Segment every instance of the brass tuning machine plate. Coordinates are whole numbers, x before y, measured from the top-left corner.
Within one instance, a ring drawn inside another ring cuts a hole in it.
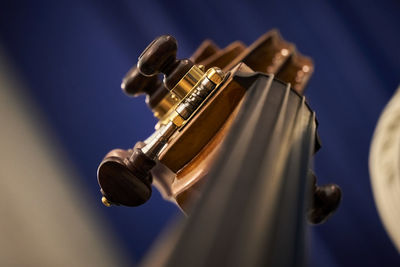
[[[214,67],[204,71],[204,67],[194,65],[171,90],[170,94],[176,95],[175,99],[180,99],[170,107],[163,117],[161,117],[155,127],[157,129],[171,121],[178,127],[183,127],[196,112],[200,108],[201,108],[214,91],[229,75],[224,73],[221,69]],[[171,98],[167,95],[166,97]]]

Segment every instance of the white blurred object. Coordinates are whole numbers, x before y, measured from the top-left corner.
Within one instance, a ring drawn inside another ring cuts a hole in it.
[[[0,190],[1,194],[0,209],[0,266],[56,266],[81,267],[96,266],[126,266],[115,243],[112,239],[101,219],[84,197],[84,190],[73,182],[79,181],[77,173],[46,126],[38,111],[23,89],[23,85],[11,69],[0,48],[0,123],[1,127],[0,136]]]
[[[374,133],[370,151],[369,165],[372,187],[376,204],[381,218],[388,234],[400,253],[400,87],[385,108],[381,115]]]

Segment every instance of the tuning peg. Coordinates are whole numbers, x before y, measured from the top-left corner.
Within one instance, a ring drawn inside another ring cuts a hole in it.
[[[163,35],[154,40],[143,52],[139,57],[138,64],[138,68],[141,73],[146,76],[154,76],[160,73],[164,73],[164,84],[170,91],[179,81],[190,69],[195,64],[188,59],[179,60],[176,58],[177,50],[177,42],[174,37],[167,35]]]
[[[155,161],[144,154],[140,148],[141,144],[135,146],[134,150],[128,150],[116,149],[107,154],[99,166],[97,173],[98,181],[103,195],[102,202],[107,206],[111,204],[130,206],[138,206],[145,203],[150,198],[152,191],[151,187],[152,179],[150,171],[155,166]]]
[[[130,206],[138,206],[146,202],[151,197],[151,185],[152,181],[151,170],[155,165],[159,153],[164,147],[170,138],[178,128],[172,121],[165,125],[159,129],[149,138],[145,142],[138,142],[132,150],[115,149],[108,153],[98,167],[97,176],[101,191],[103,195],[102,201],[107,207],[111,204]]]
[[[136,66],[133,66],[124,77],[122,82],[121,87],[125,94],[132,96],[137,96],[141,94],[145,94],[149,95],[153,94],[160,85],[161,85],[161,81],[155,76],[149,77],[145,76],[141,73],[139,71]]]
[[[324,222],[336,211],[340,204],[341,200],[341,194],[342,196],[341,190],[339,186],[335,184],[330,184],[322,186],[316,186],[316,176],[311,171],[312,187],[312,201],[311,206],[308,212],[308,219],[310,223],[315,224],[319,224]]]
[[[146,76],[139,72],[138,68],[136,66],[131,68],[128,73],[124,77],[122,82],[121,87],[124,93],[129,96],[137,96],[141,94],[146,94],[146,102],[151,109],[154,109],[158,104],[169,92],[158,78],[157,76],[152,76],[150,77]]]

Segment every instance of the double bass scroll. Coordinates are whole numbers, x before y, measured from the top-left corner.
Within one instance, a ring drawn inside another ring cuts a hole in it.
[[[195,203],[202,194],[203,186],[209,178],[211,169],[222,150],[222,144],[230,132],[237,115],[241,112],[245,97],[254,86],[242,77],[255,75],[259,72],[282,79],[289,86],[292,81],[290,92],[302,96],[305,86],[313,70],[312,61],[298,53],[293,45],[283,40],[277,31],[270,31],[247,48],[242,42],[235,42],[222,49],[209,41],[205,41],[191,58],[196,61],[176,58],[177,42],[172,36],[162,36],[153,41],[140,56],[138,64],[125,77],[122,84],[123,90],[130,95],[147,94],[147,101],[158,120],[155,133],[143,142],[138,142],[133,149],[124,150],[116,149],[107,154],[98,169],[98,179],[103,197],[103,203],[108,206],[112,204],[134,206],[141,205],[150,198],[153,183],[166,198],[174,202],[187,214],[191,213],[191,203]],[[314,181],[311,193],[312,199],[308,217],[312,223],[320,223],[335,211],[340,201],[340,189],[335,185],[320,187]],[[282,114],[270,113],[269,122]],[[160,72],[164,74],[163,82],[157,79]],[[261,121],[257,127],[265,127]],[[217,64],[213,68],[206,64]],[[317,149],[319,142],[314,142]]]

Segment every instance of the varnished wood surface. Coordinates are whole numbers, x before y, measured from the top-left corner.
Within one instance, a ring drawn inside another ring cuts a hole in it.
[[[294,45],[283,40],[281,36],[277,30],[271,30],[259,38],[251,45],[236,57],[226,68],[227,69],[231,68],[239,62],[243,62],[255,71],[271,74],[277,74],[277,78],[287,83],[291,83],[293,87],[298,93],[303,94],[306,86],[314,70],[313,63],[311,58],[306,57],[297,52]]]
[[[193,62],[197,63],[203,61],[220,51],[220,49],[212,40],[206,39],[208,40],[204,40],[192,55],[190,58]]]
[[[248,63],[255,65],[251,68],[256,71],[260,71],[267,72],[267,67],[271,64],[273,56],[277,52],[275,47],[278,39],[281,39],[279,33],[275,30],[271,30],[266,33],[260,37],[254,42],[228,65],[227,68],[231,68],[239,62],[244,62],[248,61]]]
[[[299,55],[298,52],[294,51],[287,61],[279,70],[277,74],[277,78],[287,83],[291,84],[294,90],[301,94],[304,94],[305,87],[307,84],[314,70],[314,66],[311,58]]]
[[[200,62],[199,64],[204,65],[206,69],[213,67],[218,67],[226,71],[227,71],[226,67],[241,53],[246,49],[246,47],[243,43],[239,41],[235,41],[222,50],[217,52],[209,57]]]
[[[195,199],[201,194],[201,187],[205,180],[208,172],[220,150],[220,146],[229,130],[236,113],[237,108],[245,92],[243,88],[229,78],[219,90],[201,109],[181,131],[174,135],[168,146],[161,154],[159,158],[161,164],[169,170],[160,171],[155,175],[156,185],[166,198],[175,201],[187,214],[190,210],[191,199]],[[284,41],[276,30],[272,30],[262,36],[247,48],[242,42],[233,42],[225,48],[217,50],[212,42],[206,40],[197,50],[192,58],[200,59],[206,54],[210,56],[199,62],[207,68],[214,66],[220,67],[226,71],[232,69],[232,73],[238,70],[250,72],[255,71],[274,74],[282,81],[293,84],[293,88],[300,94],[303,94],[306,85],[313,71],[313,65],[312,60],[298,53],[294,45]],[[239,62],[246,62],[238,67]],[[205,53],[206,50],[213,51]]]
[[[178,132],[173,136],[171,141],[159,157],[160,162],[164,164],[174,172],[178,172],[181,168],[197,155],[201,149],[205,146],[212,137],[219,129],[240,101],[245,93],[245,89],[234,81],[233,81],[231,76],[223,85],[209,100],[185,126],[182,130]],[[237,71],[252,71],[244,64],[240,64],[231,72],[234,73]]]
[[[286,61],[294,49],[294,45],[283,41],[281,37],[277,31],[271,31],[264,35],[254,42],[242,56],[243,57],[242,61],[251,67],[255,71],[266,73],[276,73]]]

